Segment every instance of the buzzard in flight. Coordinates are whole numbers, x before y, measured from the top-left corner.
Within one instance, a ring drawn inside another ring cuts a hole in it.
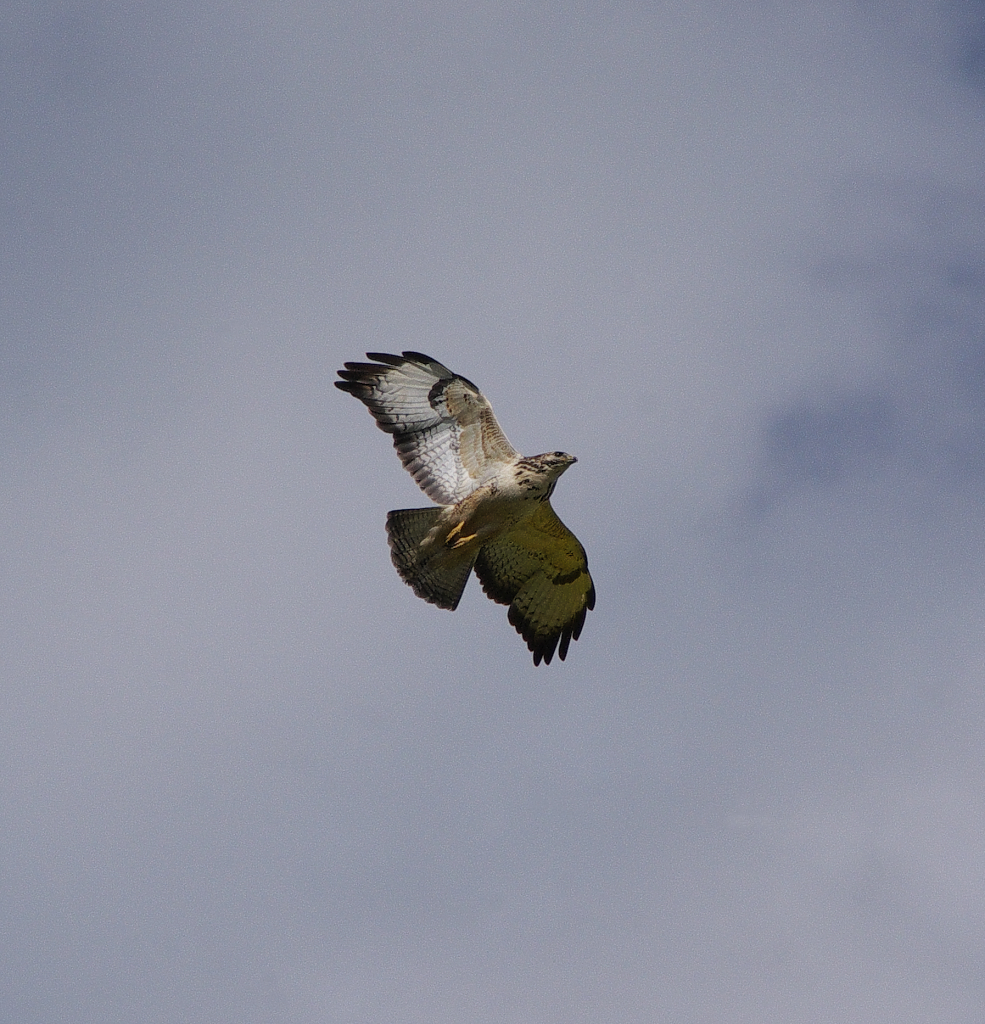
[[[355,396],[367,406],[382,430],[391,434],[402,463],[437,507],[389,511],[386,524],[392,560],[401,578],[424,600],[454,611],[473,569],[488,597],[509,607],[508,619],[525,640],[536,664],[550,663],[556,650],[563,661],[571,639],[578,639],[588,611],[594,607],[595,591],[583,546],[554,513],[549,501],[558,478],[577,459],[561,451],[523,458],[507,441],[487,400],[475,385],[424,354],[405,351],[402,356],[367,352],[372,363],[347,362],[335,386]]]

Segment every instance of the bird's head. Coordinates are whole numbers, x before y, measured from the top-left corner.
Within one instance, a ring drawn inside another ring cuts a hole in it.
[[[576,457],[562,451],[556,451],[535,456],[529,461],[535,464],[537,471],[555,481],[563,472],[577,461]]]

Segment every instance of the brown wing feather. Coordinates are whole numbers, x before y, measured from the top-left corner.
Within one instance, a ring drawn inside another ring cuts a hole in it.
[[[475,564],[475,571],[486,594],[497,602],[510,605],[509,620],[527,643],[537,665],[542,660],[549,665],[556,649],[561,660],[565,659],[570,641],[578,639],[587,613],[595,605],[595,588],[588,570],[586,553],[579,541],[557,516],[548,502],[543,502],[533,515],[527,518],[513,530],[482,548]]]
[[[487,400],[473,383],[422,353],[407,351],[400,356],[384,353],[366,353],[373,363],[347,362],[335,386],[355,396],[367,406],[381,429],[391,434],[400,459],[425,493],[439,504],[456,504],[494,476],[503,465],[519,457],[504,435]]]

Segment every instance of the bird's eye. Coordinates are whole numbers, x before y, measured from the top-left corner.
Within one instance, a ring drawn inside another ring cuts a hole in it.
[[[563,457],[564,453],[559,451],[557,451],[553,454],[557,457]]]

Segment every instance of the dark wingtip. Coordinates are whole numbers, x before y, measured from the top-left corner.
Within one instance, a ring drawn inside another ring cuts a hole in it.
[[[394,366],[398,366],[405,360],[400,356],[388,353],[368,352],[366,354],[367,358],[386,365]]]
[[[533,655],[534,666],[542,663],[549,665],[553,658],[559,640],[562,640],[562,651],[559,658],[563,661],[567,650],[567,631],[563,630],[556,634],[541,636],[528,629],[514,603],[508,610],[508,620],[526,642],[528,649]]]
[[[558,651],[559,660],[564,661],[568,652],[569,644],[572,638],[577,639],[577,636],[572,634],[571,629],[565,629],[561,635]]]
[[[545,665],[549,665],[553,658],[559,637],[556,634],[551,636],[541,637],[532,636],[527,638],[528,648],[533,652],[535,665],[539,664],[541,659]]]

